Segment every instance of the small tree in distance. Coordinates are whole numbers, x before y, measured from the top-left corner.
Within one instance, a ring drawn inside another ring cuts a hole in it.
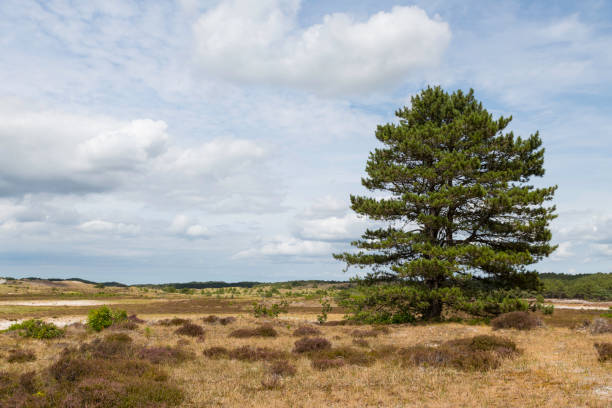
[[[503,132],[513,118],[493,118],[474,97],[474,91],[448,93],[438,87],[428,88],[412,98],[411,106],[396,111],[400,123],[378,126],[375,136],[385,146],[370,153],[362,183],[368,190],[387,193],[384,198],[351,195],[351,207],[356,213],[384,223],[384,227],[366,230],[361,239],[352,243],[359,252],[334,254],[335,258],[346,262],[347,266],[368,267],[373,271],[366,276],[366,282],[376,283],[361,296],[354,299],[355,313],[376,313],[374,320],[401,321],[439,318],[445,307],[460,309],[474,314],[489,315],[524,308],[520,301],[510,299],[507,291],[513,289],[539,290],[541,286],[536,272],[525,269],[553,252],[549,223],[554,217],[555,206],[545,207],[545,202],[552,199],[557,186],[536,188],[528,184],[532,176],[544,176],[544,151],[538,132],[525,139]]]

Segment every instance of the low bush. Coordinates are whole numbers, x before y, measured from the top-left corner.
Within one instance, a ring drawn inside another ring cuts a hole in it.
[[[311,360],[311,366],[316,369],[322,371],[333,368],[338,368],[346,365],[346,363],[342,358],[332,359],[319,358]]]
[[[294,336],[311,336],[320,335],[321,331],[317,328],[312,326],[302,325],[297,328],[293,333]]]
[[[145,320],[138,318],[136,314],[132,314],[127,317],[127,320],[134,323],[139,324],[145,323]]]
[[[229,317],[226,317],[219,319],[219,323],[223,325],[228,325],[235,322],[236,320],[236,318],[232,316],[227,316]]]
[[[490,321],[494,330],[503,329],[508,329],[529,330],[542,326],[542,321],[537,316],[532,313],[521,311],[519,311],[502,314]]]
[[[157,322],[157,324],[164,326],[179,326],[183,325],[187,323],[191,323],[191,321],[187,319],[177,318],[179,317],[175,317],[171,319],[164,319]]]
[[[342,346],[344,347],[339,347],[321,350],[309,354],[311,359],[322,359],[333,360],[340,359],[346,364],[351,365],[364,366],[370,366],[374,364],[376,359],[371,353],[365,353],[352,347]]]
[[[115,322],[110,326],[109,327],[110,330],[134,330],[138,328],[138,324],[132,321],[128,320],[122,320],[124,321]]]
[[[271,364],[268,368],[268,372],[272,375],[277,375],[282,377],[293,376],[295,375],[297,371],[295,367],[286,360],[279,360]]]
[[[368,341],[362,338],[356,338],[352,340],[352,343],[358,346],[363,347],[369,347],[369,345]]]
[[[305,337],[296,341],[294,347],[293,352],[298,353],[305,353],[324,350],[331,348],[331,343],[327,339],[319,337]]]
[[[21,363],[34,361],[36,360],[36,356],[34,352],[30,350],[18,349],[10,350],[9,354],[6,359],[8,363]]]
[[[260,347],[242,346],[230,351],[228,354],[229,358],[238,360],[247,361],[257,361],[262,360],[269,361],[285,359],[288,357],[287,353],[283,351],[275,350],[270,348],[264,347]]]
[[[218,316],[214,315],[210,315],[206,317],[201,318],[203,319],[201,320],[206,323],[215,323],[219,321],[220,319]]]
[[[592,334],[596,334],[611,333],[612,331],[612,320],[604,318],[595,318],[589,326],[589,329]]]
[[[127,358],[133,354],[132,340],[128,335],[120,333],[108,335],[103,339],[95,339],[91,342],[81,344],[79,351],[83,354],[85,354],[94,358],[102,359]]]
[[[59,328],[55,325],[51,323],[47,323],[41,320],[34,319],[24,321],[21,323],[12,324],[8,329],[10,331],[17,331],[20,336],[38,339],[50,339],[64,336],[65,331]]]
[[[476,370],[485,371],[499,367],[503,359],[513,357],[519,353],[515,343],[508,339],[496,336],[482,335],[471,338],[452,340],[435,347],[420,345],[413,346],[399,351],[404,363],[419,366],[442,367],[450,367],[461,370]]]
[[[610,360],[612,360],[612,343],[595,343],[594,346],[598,354],[598,360],[602,362]]]
[[[284,313],[288,313],[288,309],[289,305],[286,300],[282,300],[280,303],[276,303],[268,305],[262,302],[253,304],[253,313],[255,317],[269,317],[276,318],[279,314]]]
[[[99,332],[104,329],[109,327],[114,324],[127,320],[127,314],[125,310],[113,310],[106,306],[102,306],[101,308],[95,309],[90,310],[88,314],[87,325],[94,330]]]
[[[188,336],[195,337],[200,337],[204,335],[204,329],[200,326],[195,324],[189,323],[185,323],[184,325],[179,328],[175,331],[175,334]]]
[[[235,330],[230,333],[230,337],[242,338],[255,337],[277,337],[278,333],[271,325],[262,325],[255,328],[251,329],[244,328]]]
[[[203,350],[203,353],[205,357],[217,359],[222,358],[228,358],[229,356],[229,352],[226,347],[222,347],[214,346],[216,347],[211,347]]]
[[[374,330],[373,329],[369,330],[364,330],[356,329],[351,332],[352,337],[360,338],[369,337],[376,337],[379,335],[380,331]]]
[[[186,361],[195,357],[192,353],[179,348],[173,348],[169,346],[164,347],[152,347],[146,348],[146,347],[139,349],[136,355],[141,359],[146,360],[154,364],[159,364],[163,363],[168,364],[177,364]]]

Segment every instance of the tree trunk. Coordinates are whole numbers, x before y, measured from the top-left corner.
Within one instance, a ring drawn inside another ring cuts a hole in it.
[[[441,299],[432,299],[430,303],[430,305],[426,313],[426,319],[424,320],[436,320],[440,319],[442,312],[443,307],[443,303]]]

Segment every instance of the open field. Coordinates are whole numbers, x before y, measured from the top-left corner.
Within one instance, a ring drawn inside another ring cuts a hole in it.
[[[337,325],[343,311],[334,307],[326,325],[315,324],[321,305],[309,295],[320,288],[304,289],[302,297],[292,298],[289,314],[283,314],[277,319],[256,319],[251,313],[253,300],[262,299],[250,291],[210,294],[180,294],[151,291],[140,293],[132,288],[114,288],[112,296],[105,298],[90,288],[81,288],[80,300],[96,299],[144,319],[129,329],[106,329],[98,334],[78,324],[67,326],[65,336],[57,339],[38,340],[21,337],[10,331],[0,335],[0,373],[14,377],[34,371],[36,380],[29,392],[43,399],[53,391],[55,382],[48,369],[62,359],[62,350],[71,350],[72,355],[91,360],[106,337],[123,333],[130,337],[131,357],[145,361],[154,350],[172,350],[183,357],[175,361],[170,358],[146,363],[165,373],[160,388],[177,397],[163,406],[205,407],[210,406],[281,407],[612,407],[612,363],[598,361],[594,343],[612,342],[612,333],[592,334],[582,326],[602,313],[597,310],[558,309],[552,316],[542,316],[545,326],[531,331],[494,330],[490,326],[453,323],[391,326],[386,330],[370,326]],[[519,349],[517,355],[499,360],[499,367],[463,369],[457,367],[410,363],[405,352],[419,345],[435,349],[455,340],[490,334],[512,340]],[[48,304],[53,295],[40,291],[41,306],[34,306],[35,296],[22,287],[20,294],[1,296],[0,317],[6,321],[36,317],[60,323],[71,323],[85,320],[87,311],[96,306],[79,303],[66,305],[66,294],[58,294],[56,307]],[[333,358],[329,369],[321,370],[315,353],[296,353],[293,348],[300,337],[293,334],[294,330],[303,325],[316,328],[322,333],[315,335],[331,342],[331,350],[342,351],[344,358]],[[160,320],[175,317],[186,319],[203,328],[205,334],[192,337],[175,333],[181,325],[161,325]],[[252,329],[270,324],[276,333],[274,337],[233,337],[232,332],[239,329]],[[73,378],[70,391],[77,396],[91,391],[92,380]],[[16,350],[33,352],[36,360],[17,363],[7,361]],[[237,318],[224,324],[202,320],[209,315]],[[101,393],[90,406],[102,407],[113,406]],[[110,354],[97,361],[102,365],[111,360],[126,359],[126,354]],[[106,379],[96,384],[112,391],[118,384]],[[17,298],[31,303],[18,305]],[[253,349],[239,349],[246,345]]]

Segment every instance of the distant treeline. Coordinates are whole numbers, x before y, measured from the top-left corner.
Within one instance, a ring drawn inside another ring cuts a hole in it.
[[[114,281],[106,282],[97,282],[83,279],[79,278],[68,278],[64,279],[58,278],[48,278],[28,277],[22,279],[29,280],[44,280],[52,282],[71,281],[76,281],[88,284],[103,286],[114,287],[128,287],[129,285]],[[13,278],[5,278],[8,279],[15,279]]]
[[[575,275],[551,273],[541,273],[540,278],[544,286],[543,296],[550,298],[572,298],[588,300],[612,300],[612,273],[579,274]]]
[[[273,286],[281,288],[291,288],[323,284],[333,284],[346,283],[342,281],[308,280],[294,280],[296,281],[278,282],[262,282],[252,281],[232,282],[216,281],[198,282],[176,283],[154,284],[146,284],[132,285],[135,286],[153,288],[160,288],[173,287],[177,289],[197,289],[220,288],[236,287],[245,288],[252,288],[258,286]]]

